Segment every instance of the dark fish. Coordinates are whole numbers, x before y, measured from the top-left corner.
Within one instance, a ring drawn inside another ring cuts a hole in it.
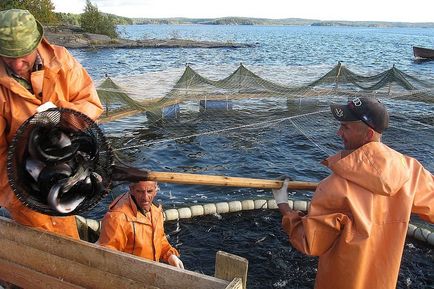
[[[73,157],[79,148],[79,144],[73,144],[67,135],[56,128],[51,128],[37,127],[32,130],[29,136],[28,149],[29,155],[34,159],[44,162],[58,162],[67,160]]]
[[[73,172],[71,168],[68,164],[64,163],[58,163],[60,164],[50,165],[43,168],[38,177],[38,181],[39,187],[41,191],[46,191],[50,190],[51,187],[60,180],[63,179],[69,178],[72,174]]]
[[[73,158],[76,153],[78,149],[78,144],[72,144],[72,145],[62,148],[58,149],[54,148],[47,148],[43,149],[41,146],[36,147],[36,149],[39,155],[39,159],[42,161],[47,162],[59,162],[67,160]]]
[[[77,183],[82,181],[86,179],[89,175],[89,169],[82,165],[79,165],[77,170],[74,175],[70,176],[67,180],[63,186],[63,189],[65,193],[69,191],[73,186],[77,185]]]
[[[97,173],[96,172],[92,172],[90,175],[90,176],[92,183],[92,191],[93,195],[98,195],[104,191],[105,189],[103,182],[103,178]]]
[[[38,181],[38,178],[41,172],[45,167],[46,166],[43,162],[29,158],[28,158],[25,163],[26,171],[31,175],[34,180],[34,181]]]
[[[39,141],[39,136],[41,132],[41,127],[37,127],[33,129],[30,134],[28,140],[27,148],[30,156],[34,159],[39,159],[39,154],[36,148],[40,146]]]
[[[78,184],[76,190],[78,192],[81,194],[85,195],[89,195],[91,194],[93,190],[92,181],[90,176],[87,176],[84,180],[79,183]]]
[[[86,196],[81,192],[76,189],[81,186],[83,182],[85,183],[87,178],[89,178],[89,169],[82,165],[79,165],[77,170],[72,176],[60,180],[52,186],[48,194],[47,199],[48,204],[54,209],[61,213],[68,213],[72,211],[84,200]]]
[[[54,149],[59,149],[64,148],[68,146],[71,146],[72,144],[71,138],[63,131],[59,128],[58,127],[48,128],[47,136],[44,139],[44,140],[41,144],[42,147],[46,147]]]
[[[87,161],[92,160],[96,159],[95,158],[98,154],[99,150],[94,137],[84,133],[80,133],[82,134],[75,135],[72,139],[73,144],[78,144],[78,150],[84,157]]]
[[[50,206],[55,210],[61,213],[66,214],[71,212],[77,208],[77,206],[81,204],[84,200],[86,196],[75,195],[75,197],[70,196],[67,199],[61,198],[61,194],[65,194],[64,188],[67,182],[66,178],[65,180],[60,181],[52,186],[48,194],[47,201]]]

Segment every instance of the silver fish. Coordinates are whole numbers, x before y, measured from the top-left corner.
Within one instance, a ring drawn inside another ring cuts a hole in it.
[[[47,201],[51,208],[61,213],[66,214],[71,212],[77,208],[84,200],[86,196],[81,196],[76,198],[72,198],[66,201],[61,201],[60,199],[60,195],[65,192],[63,190],[65,184],[66,184],[67,180],[62,180],[57,183],[51,187],[50,191],[47,197]]]
[[[37,127],[32,130],[29,136],[28,151],[31,157],[38,160],[45,162],[57,162],[67,160],[73,157],[79,148],[79,144],[73,144],[68,136],[59,130],[55,129],[48,130],[42,127]]]
[[[79,166],[75,174],[66,179],[66,181],[63,187],[63,189],[65,193],[67,192],[74,186],[78,183],[86,179],[89,175],[89,169],[83,166],[84,165],[79,165]]]
[[[61,163],[53,165],[45,166],[40,173],[38,177],[37,181],[41,190],[48,190],[55,183],[59,180],[69,178],[72,174],[72,169],[68,164],[64,163]]]
[[[73,187],[80,184],[80,182],[86,182],[86,180],[89,176],[89,169],[83,166],[84,165],[79,165],[77,170],[74,175],[60,180],[52,186],[48,194],[47,199],[48,204],[55,210],[61,213],[68,213],[74,210],[85,198],[84,194],[77,194],[80,193],[73,189]]]
[[[36,146],[36,150],[39,155],[39,159],[43,161],[48,161],[55,162],[64,161],[72,158],[76,153],[78,149],[79,145],[77,144],[72,144],[72,145],[64,147],[60,149],[46,149],[44,150],[40,145]]]

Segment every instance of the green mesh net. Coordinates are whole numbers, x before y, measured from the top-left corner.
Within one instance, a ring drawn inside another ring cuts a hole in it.
[[[287,86],[264,79],[248,69],[242,64],[229,76],[220,80],[212,80],[201,75],[187,65],[181,77],[164,97],[144,100],[135,100],[129,96],[125,89],[114,83],[109,76],[99,85],[97,91],[105,107],[105,114],[101,121],[107,121],[139,112],[147,112],[147,117],[153,121],[162,120],[165,115],[172,115],[178,110],[174,105],[187,104],[193,102],[202,103],[202,108],[206,109],[207,105],[216,107],[220,105],[229,109],[235,100],[246,99],[262,99],[283,97],[289,100],[305,100],[309,98],[317,98],[332,99],[336,96],[342,96],[347,97],[363,95],[371,95],[377,97],[394,98],[432,103],[434,102],[433,84],[405,73],[394,67],[388,70],[372,76],[364,76],[353,72],[340,63],[318,79],[302,86]]]
[[[434,86],[432,82],[414,77],[394,67],[377,74],[365,76],[351,71],[339,62],[335,67],[315,79],[316,72],[300,67],[295,75],[287,76],[297,85],[285,85],[262,77],[248,69],[242,64],[229,76],[216,80],[203,76],[188,64],[179,79],[179,70],[158,79],[158,75],[120,77],[116,79],[117,85],[109,76],[98,87],[98,93],[105,107],[105,113],[99,122],[110,121],[136,114],[145,129],[158,128],[139,140],[132,139],[129,146],[119,144],[121,150],[148,145],[157,142],[185,139],[204,134],[226,135],[248,130],[258,134],[269,128],[285,129],[290,125],[312,142],[326,156],[336,152],[336,123],[330,116],[330,102],[342,103],[353,97],[364,96],[376,97],[385,103],[392,117],[392,126],[401,131],[399,143],[408,144],[415,144],[415,132],[430,135],[434,127]],[[156,133],[164,130],[164,140],[155,140]],[[426,145],[428,151],[434,141],[431,136]],[[176,83],[169,88],[166,83]],[[274,75],[281,76],[278,72],[272,71]]]

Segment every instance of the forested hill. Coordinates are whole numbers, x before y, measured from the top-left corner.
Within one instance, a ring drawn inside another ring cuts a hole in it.
[[[267,25],[310,26],[342,26],[365,27],[409,27],[434,28],[434,22],[426,23],[393,22],[375,21],[324,21],[312,19],[289,18],[281,19],[252,18],[242,17],[225,17],[223,18],[132,18],[133,24],[192,24],[215,25]]]
[[[393,22],[369,21],[324,21],[312,19],[291,18],[279,19],[254,18],[242,17],[207,18],[129,18],[103,13],[105,15],[109,15],[113,20],[115,24],[177,24],[181,25],[190,24],[215,25],[253,25],[276,26],[338,26],[361,27],[409,27],[430,28],[434,28],[434,22],[426,23]],[[64,24],[79,25],[80,14],[62,13],[57,13],[61,20],[60,22]]]

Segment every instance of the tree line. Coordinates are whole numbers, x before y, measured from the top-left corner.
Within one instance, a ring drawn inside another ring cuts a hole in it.
[[[118,37],[118,33],[116,29],[116,25],[121,24],[132,24],[132,20],[128,18],[100,12],[97,6],[93,4],[90,0],[86,0],[86,4],[81,14],[63,13],[54,12],[55,7],[51,0],[0,0],[0,11],[10,9],[25,9],[34,15],[36,19],[44,25],[60,25],[58,24],[79,26],[86,32],[106,35],[112,38]]]

